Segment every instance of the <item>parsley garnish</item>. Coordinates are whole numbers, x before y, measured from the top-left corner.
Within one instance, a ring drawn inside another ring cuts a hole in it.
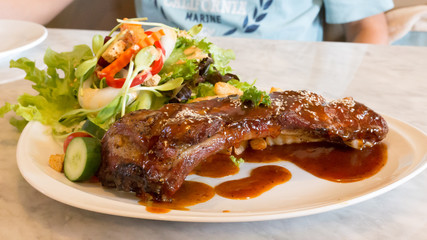
[[[259,106],[261,104],[266,106],[270,106],[271,104],[270,96],[264,91],[258,90],[255,86],[251,86],[251,87],[245,90],[243,94],[240,98],[242,102],[248,101],[252,102],[255,106]]]
[[[230,154],[230,158],[233,163],[238,167],[240,167],[240,163],[241,165],[244,161],[244,159],[242,158],[237,159],[235,156],[231,155]]]

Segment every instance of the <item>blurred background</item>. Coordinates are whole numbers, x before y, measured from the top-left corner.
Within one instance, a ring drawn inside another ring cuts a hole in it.
[[[134,0],[75,0],[50,22],[45,26],[49,28],[65,28],[80,29],[103,30],[110,30],[117,24],[116,19],[125,17],[130,18],[136,17],[136,13],[135,9]]]
[[[118,18],[129,17],[127,18],[136,17],[134,2],[134,0],[74,0],[71,4],[49,23],[45,26],[52,28],[73,28],[82,29],[105,30],[110,30],[116,23],[115,19]],[[412,6],[427,4],[427,0],[395,0],[395,8],[402,8]],[[92,20],[96,18],[96,22]]]
[[[117,24],[116,19],[125,17],[129,18],[136,17],[134,0],[74,0],[71,4],[45,26],[52,28],[63,28],[80,29],[103,30],[109,30]],[[427,46],[427,0],[394,0],[395,4],[395,8],[386,13],[389,23],[390,35],[394,45]],[[325,34],[325,40],[330,41],[340,41],[344,33],[341,25],[334,25],[326,27]]]

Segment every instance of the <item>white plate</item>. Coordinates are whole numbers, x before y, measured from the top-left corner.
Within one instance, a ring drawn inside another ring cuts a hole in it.
[[[48,157],[52,154],[62,152],[60,144],[54,141],[48,133],[48,129],[39,123],[35,122],[29,123],[20,137],[17,149],[17,156],[18,166],[25,179],[35,188],[49,197],[66,204],[76,207],[101,213],[147,219],[196,222],[232,222],[268,220],[295,217],[323,212],[344,207],[372,198],[388,191],[407,181],[425,169],[427,165],[427,135],[403,122],[387,117],[390,131],[385,141],[388,147],[388,162],[376,175],[363,181],[351,183],[336,183],[320,179],[300,169],[291,163],[285,161],[278,164],[287,168],[292,174],[292,179],[288,182],[278,186],[258,197],[250,200],[231,200],[216,196],[207,202],[191,207],[189,211],[183,211],[173,210],[165,214],[158,214],[146,212],[145,207],[138,204],[138,199],[131,193],[125,193],[103,188],[98,184],[81,184],[70,182],[61,174],[51,169],[48,165]],[[221,179],[212,179],[190,175],[189,180],[201,181],[213,186],[225,180],[245,177],[256,164],[244,163],[239,174]]]
[[[10,20],[0,19],[0,37],[1,41],[0,48],[0,84],[2,84],[22,79],[24,79],[26,74],[23,70],[9,67],[10,58],[18,58],[20,52],[27,50],[36,46],[46,39],[48,33],[45,27],[36,23],[16,20]],[[44,67],[42,66],[37,66],[41,64],[39,62],[36,67]]]
[[[46,28],[41,25],[36,23],[16,20],[4,20],[0,20],[0,37],[1,41],[0,48],[0,58],[2,58],[31,48],[37,45],[43,41],[47,36],[47,32]]]

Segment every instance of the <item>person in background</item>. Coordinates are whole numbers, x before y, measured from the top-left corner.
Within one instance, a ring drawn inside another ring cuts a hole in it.
[[[12,19],[30,21],[35,22],[41,24],[47,24],[51,20],[74,0],[0,0],[0,19]]]
[[[324,21],[329,24],[344,24],[344,28],[346,41],[362,43],[388,44],[388,38],[387,21],[383,12],[393,8],[393,0],[202,0],[182,1],[160,0],[135,0],[135,5],[138,17],[148,17],[149,22],[158,22],[183,29],[188,29],[197,24],[201,23],[204,27],[202,34],[209,36],[223,36],[253,38],[280,39],[310,41],[323,41]]]
[[[149,22],[159,22],[183,29],[188,29],[195,25],[200,23],[204,26],[202,34],[206,36],[223,36],[253,38],[278,39],[309,41],[323,41],[325,22],[329,24],[344,24],[345,40],[352,42],[382,44],[388,44],[388,35],[387,22],[383,12],[393,8],[393,0],[189,0],[185,1],[179,0],[135,0],[136,13],[138,17],[147,17]],[[0,0],[0,18],[19,19],[46,24],[74,0]]]

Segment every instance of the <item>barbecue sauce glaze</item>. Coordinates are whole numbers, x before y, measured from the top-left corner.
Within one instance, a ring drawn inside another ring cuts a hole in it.
[[[147,207],[147,211],[155,213],[167,213],[170,209],[183,210],[188,210],[187,207],[207,201],[216,194],[226,198],[235,199],[248,199],[256,197],[276,186],[285,182],[291,178],[291,173],[285,168],[270,164],[279,161],[289,161],[315,176],[330,181],[344,183],[359,181],[374,176],[387,162],[387,146],[383,143],[361,150],[356,150],[351,148],[330,143],[320,142],[316,143],[292,144],[280,146],[270,146],[263,150],[246,149],[244,153],[235,157],[244,159],[246,163],[262,163],[269,164],[254,169],[248,177],[240,179],[223,182],[214,188],[202,183],[186,181],[174,196],[174,200],[170,203],[163,203],[151,202],[143,199],[139,202]],[[195,168],[193,173],[202,176],[219,178],[238,173],[238,167],[232,163],[228,155],[218,154],[208,158]]]
[[[226,198],[233,199],[242,200],[254,198],[269,190],[278,185],[288,181],[292,176],[290,172],[285,168],[279,166],[273,165],[267,165],[256,168],[252,170],[250,176],[245,178],[234,180],[227,181],[222,183],[215,187],[215,192],[219,195]]]
[[[146,211],[154,213],[168,213],[171,209],[178,210],[189,210],[187,207],[195,205],[201,203],[205,202],[212,198],[215,194],[214,188],[206,184],[198,182],[192,181],[185,181],[178,191],[175,193],[171,202],[154,202],[141,196],[140,204],[146,206]]]
[[[321,142],[317,143],[311,143],[295,144],[279,146],[273,146],[261,151],[256,151],[249,148],[241,156],[246,162],[267,163],[276,162],[282,160],[289,161],[315,176],[323,179],[335,182],[353,182],[362,180],[370,177],[374,175],[386,164],[387,158],[387,149],[386,145],[382,143],[362,150],[358,150],[347,147],[329,143]]]

